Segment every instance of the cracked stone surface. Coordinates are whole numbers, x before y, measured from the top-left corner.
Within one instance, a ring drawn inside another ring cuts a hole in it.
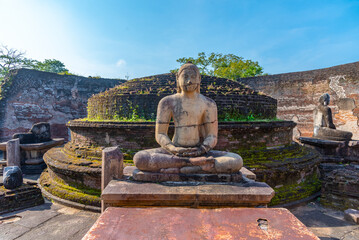
[[[303,206],[297,207],[289,210],[301,221],[316,235],[322,240],[359,240],[359,227],[357,224],[345,220],[343,211],[334,210],[327,208],[325,208],[316,201],[315,201]]]
[[[31,239],[44,240],[52,239],[65,240],[74,240],[81,239],[95,222],[100,214],[76,209],[53,203],[46,201],[46,203],[42,205],[6,214],[0,215],[0,219],[7,217],[16,215],[21,217],[22,219],[12,222],[11,219],[6,222],[0,224],[0,240],[11,240],[15,239],[20,240],[27,240]]]

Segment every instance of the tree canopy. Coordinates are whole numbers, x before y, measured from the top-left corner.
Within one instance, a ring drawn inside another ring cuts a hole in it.
[[[43,62],[35,60],[33,64],[33,69],[47,72],[60,73],[64,72],[68,72],[68,69],[66,69],[64,63],[61,62],[61,61],[54,59],[45,59]]]
[[[258,76],[263,75],[263,68],[255,61],[249,60],[245,60],[244,58],[231,54],[212,53],[208,56],[203,52],[199,52],[197,58],[189,57],[185,57],[177,59],[176,61],[182,64],[190,61],[198,67],[201,73],[201,74],[237,80],[239,78]],[[177,69],[171,71],[177,71]]]
[[[0,80],[2,80],[11,70],[15,69],[24,68],[28,68],[43,71],[57,73],[61,73],[68,72],[68,69],[66,69],[64,64],[61,61],[53,59],[46,59],[43,61],[34,60],[29,58],[26,58],[24,52],[19,51],[15,49],[9,48],[5,46],[0,46]]]

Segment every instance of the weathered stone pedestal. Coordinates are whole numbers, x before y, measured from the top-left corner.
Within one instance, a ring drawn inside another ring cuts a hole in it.
[[[321,154],[322,162],[319,166],[322,184],[321,195],[320,201],[324,205],[333,208],[343,210],[350,208],[359,208],[359,185],[358,181],[359,177],[359,140],[341,141],[327,140],[314,138],[300,137],[299,139],[305,146],[316,149]]]
[[[111,180],[108,185],[102,184],[105,188],[102,192],[102,207],[103,213],[83,239],[137,239],[141,238],[162,239],[319,239],[313,234],[286,209],[260,208],[266,206],[274,196],[274,190],[265,183],[261,182],[254,182],[255,174],[243,167],[240,172],[229,174],[174,174],[154,173],[141,171],[135,167],[126,167],[123,171],[124,175],[121,179]],[[107,165],[114,164],[121,167],[122,155],[118,149],[107,148],[103,152],[103,164]],[[104,184],[110,179],[116,178],[118,172],[111,171],[109,169],[102,174],[108,175],[101,180]],[[111,156],[119,155],[116,162]],[[258,207],[256,208],[243,208],[245,207]],[[113,153],[109,154],[111,149]]]
[[[55,138],[49,141],[38,143],[28,143],[24,144],[20,143],[19,153],[18,153],[20,160],[21,169],[24,174],[38,174],[42,172],[46,167],[46,165],[43,159],[43,155],[50,149],[56,146],[62,145],[64,142],[64,138]],[[8,152],[7,147],[8,142],[0,143],[0,151]],[[13,158],[9,154],[5,154],[4,158]],[[10,142],[16,140],[16,139],[8,141]]]
[[[167,207],[171,206],[192,207],[252,207],[266,206],[270,202],[274,195],[274,190],[265,183],[261,182],[256,182],[246,177],[255,178],[255,174],[244,168],[241,172],[234,174],[167,174],[143,172],[134,167],[126,167],[124,170],[125,176],[122,180],[111,180],[102,193],[103,209],[107,207],[121,207],[136,206],[147,207],[152,206]]]
[[[93,226],[84,237],[83,240],[98,239],[259,239],[294,240],[298,239],[315,240],[320,240],[311,232],[292,214],[287,209],[279,208],[274,209],[270,208],[232,208],[210,209],[172,208],[114,208],[110,207],[104,212]]]
[[[317,150],[322,156],[322,162],[332,162],[357,161],[359,162],[359,140],[341,141],[327,140],[315,138],[307,137],[300,137],[299,140],[304,146]]]

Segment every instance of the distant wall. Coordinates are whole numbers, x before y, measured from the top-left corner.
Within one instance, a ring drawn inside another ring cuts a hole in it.
[[[88,98],[95,94],[119,84],[125,80],[103,79],[96,79],[70,75],[65,76],[56,74],[26,69],[21,69],[12,72],[11,84],[6,91],[1,93],[3,97],[0,101],[0,140],[4,141],[10,138],[14,133],[27,132],[35,122],[50,122],[52,137],[67,137],[68,131],[65,125],[69,120],[86,117],[87,113],[86,108]]]
[[[309,71],[298,72],[247,78],[239,79],[239,81],[278,100],[278,105],[277,114],[278,118],[285,120],[292,120],[298,123],[297,127],[294,131],[295,136],[312,136],[313,126],[313,111],[318,102],[319,97],[324,93],[329,93],[331,97],[331,101],[330,105],[334,116],[334,122],[338,129],[349,131],[353,132],[353,139],[359,139],[358,117],[359,115],[359,62],[349,63],[328,68]]]

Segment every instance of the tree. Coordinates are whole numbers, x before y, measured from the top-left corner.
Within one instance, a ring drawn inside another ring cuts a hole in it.
[[[47,72],[60,73],[64,72],[68,72],[68,69],[66,69],[64,64],[61,61],[53,59],[46,59],[43,62],[39,61],[35,61],[33,67],[32,67],[33,69]]]
[[[64,64],[60,61],[55,59],[45,59],[43,62],[24,57],[25,53],[15,49],[9,48],[6,46],[0,46],[0,82],[12,69],[27,68],[48,72],[59,73],[72,74],[68,73],[68,69],[66,69]]]
[[[11,70],[20,68],[25,67],[32,67],[33,65],[33,60],[25,58],[24,53],[15,49],[10,49],[6,46],[0,46],[0,80],[4,78],[4,76],[10,72]]]
[[[263,74],[263,69],[257,62],[250,60],[246,60],[241,57],[237,56],[233,54],[228,54],[224,55],[219,53],[212,53],[208,56],[203,52],[199,52],[197,58],[188,57],[188,58],[185,57],[177,59],[176,61],[183,64],[189,61],[196,65],[200,69],[201,74],[237,80],[238,78],[258,76]],[[171,71],[177,71],[177,69]]]

